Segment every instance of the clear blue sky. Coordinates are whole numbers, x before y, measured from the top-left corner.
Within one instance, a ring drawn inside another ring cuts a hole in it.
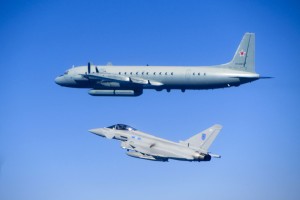
[[[300,68],[299,63],[300,7],[298,1],[169,1],[163,0],[135,1],[131,0],[94,1],[0,1],[0,64],[1,68],[0,89],[0,200],[42,200],[150,199],[295,199],[300,199],[300,144],[300,105]],[[269,80],[260,80],[237,88],[202,91],[188,91],[184,93],[177,91],[165,92],[145,91],[142,96],[135,98],[92,97],[88,95],[86,89],[71,89],[60,87],[54,83],[54,78],[73,65],[84,65],[89,61],[99,65],[111,62],[116,65],[209,65],[225,63],[230,60],[245,32],[256,32],[256,69],[260,75],[277,77]],[[87,129],[108,126],[116,123],[125,123],[152,134],[175,141],[187,138],[215,123],[220,123],[225,127],[212,146],[211,151],[222,155],[222,159],[216,159],[205,163],[172,161],[167,163],[153,162],[131,158],[125,155],[118,141],[106,140],[89,133]]]

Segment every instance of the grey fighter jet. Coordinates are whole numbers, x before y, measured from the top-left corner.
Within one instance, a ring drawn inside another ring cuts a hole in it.
[[[109,65],[105,66],[91,65],[89,62],[87,66],[80,66],[69,69],[62,75],[57,77],[54,81],[60,86],[75,88],[91,88],[88,94],[95,96],[138,96],[142,94],[144,89],[152,89],[159,91],[166,89],[169,93],[171,89],[179,89],[183,92],[188,89],[207,89],[226,88],[251,82],[260,79],[269,77],[262,77],[255,72],[255,64],[254,60],[255,54],[255,33],[246,33],[243,38],[233,58],[229,63],[213,66],[140,66],[113,66]]]
[[[217,124],[195,135],[184,141],[179,141],[179,143],[174,142],[157,137],[140,131],[134,128],[124,124],[118,124],[104,128],[91,129],[90,132],[108,139],[115,139],[121,141],[121,147],[127,150],[127,155],[137,158],[155,161],[161,161],[165,162],[171,159],[185,161],[210,161],[212,157],[218,158],[222,157],[220,155],[212,154],[208,150],[214,140],[222,128],[222,126]]]

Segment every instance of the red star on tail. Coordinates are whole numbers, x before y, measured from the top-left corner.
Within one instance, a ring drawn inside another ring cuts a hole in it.
[[[240,56],[242,57],[246,55],[246,52],[243,50],[242,49],[239,53]]]

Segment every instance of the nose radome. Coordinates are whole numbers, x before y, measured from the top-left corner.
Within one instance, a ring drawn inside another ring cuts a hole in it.
[[[91,130],[87,130],[92,133],[97,134],[97,130],[99,129],[89,129]]]
[[[62,77],[56,77],[55,79],[55,83],[59,85],[61,85],[62,79],[61,81]]]
[[[104,137],[105,135],[105,130],[102,128],[95,128],[97,129],[93,129],[87,130],[90,132],[97,135],[102,136]]]
[[[92,129],[88,130],[89,132],[99,135],[103,135],[103,129],[101,128],[95,128],[97,129]]]

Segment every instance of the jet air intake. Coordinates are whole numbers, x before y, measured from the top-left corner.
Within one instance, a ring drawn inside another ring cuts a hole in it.
[[[141,90],[97,90],[93,89],[89,91],[89,94],[93,96],[139,96],[144,92]]]

